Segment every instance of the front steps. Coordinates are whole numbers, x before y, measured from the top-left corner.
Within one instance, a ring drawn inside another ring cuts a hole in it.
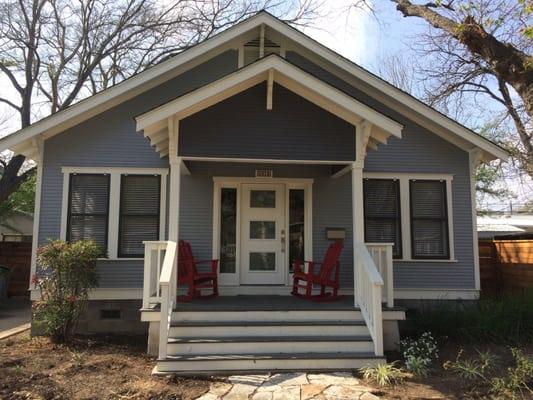
[[[154,373],[173,373],[194,375],[201,374],[272,371],[298,371],[352,370],[365,366],[386,362],[382,357],[375,357],[374,346],[365,323],[358,310],[329,310],[207,310],[181,311],[173,313],[167,348],[167,358],[158,360]]]

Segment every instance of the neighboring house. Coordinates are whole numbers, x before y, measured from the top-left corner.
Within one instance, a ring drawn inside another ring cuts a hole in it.
[[[6,240],[7,241],[24,241],[31,237],[33,229],[33,215],[20,211],[15,211],[7,217],[0,219],[0,241]]]
[[[485,216],[478,216],[477,221],[477,225],[478,235],[480,239],[488,239],[504,235],[510,237],[516,235],[521,236],[528,233],[533,233],[533,215],[529,215],[522,213],[515,215]]]
[[[69,240],[92,238],[107,249],[108,257],[99,261],[100,288],[95,290],[82,329],[132,332],[138,329],[139,307],[143,321],[149,321],[149,352],[159,355],[157,372],[292,369],[345,369],[383,360],[383,349],[397,340],[397,320],[405,318],[403,311],[393,308],[395,299],[477,299],[480,291],[473,176],[478,163],[508,156],[501,148],[411,97],[267,13],[263,12],[156,66],[0,141],[0,150],[11,149],[39,162],[33,248],[57,237]],[[340,261],[341,292],[347,296],[341,302],[308,302],[290,297],[292,262],[298,258],[321,261],[332,236],[345,238]],[[198,259],[220,259],[219,280],[221,297],[206,301],[176,304],[176,240],[188,239]]]

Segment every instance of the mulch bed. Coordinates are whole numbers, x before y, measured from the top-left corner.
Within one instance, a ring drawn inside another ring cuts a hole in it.
[[[0,342],[0,400],[43,399],[47,400],[72,399],[76,400],[87,399],[112,400],[125,399],[149,399],[153,400],[194,399],[207,392],[211,383],[215,380],[224,380],[224,378],[207,378],[157,377],[150,375],[155,364],[154,359],[145,354],[146,338],[138,337],[78,337],[69,346],[52,344],[47,338],[41,337],[31,339],[27,331]],[[459,349],[463,347],[466,355],[475,353],[476,347],[472,345],[464,346],[452,343],[441,347],[439,365],[430,377],[422,379],[414,378],[407,374],[403,382],[395,386],[387,388],[376,388],[376,392],[384,399],[476,399],[487,398],[488,394],[482,389],[472,390],[471,385],[441,367],[444,361],[455,358]],[[490,350],[497,355],[503,365],[511,362],[509,348],[505,346],[490,346]],[[530,346],[525,349],[526,354],[533,355],[533,348]],[[485,350],[488,346],[480,346],[478,350]]]

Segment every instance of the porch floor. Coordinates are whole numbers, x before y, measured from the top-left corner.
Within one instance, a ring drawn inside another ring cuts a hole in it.
[[[322,302],[310,301],[293,296],[271,295],[238,295],[236,296],[221,296],[213,298],[203,298],[194,300],[189,302],[178,302],[175,309],[179,311],[277,311],[304,310],[302,311],[325,310],[354,310],[353,296],[341,296],[337,301]]]

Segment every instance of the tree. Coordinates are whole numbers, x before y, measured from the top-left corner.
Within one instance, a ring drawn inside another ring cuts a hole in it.
[[[533,133],[531,124],[533,116],[533,23],[533,2],[529,0],[450,0],[446,2],[439,0],[422,4],[418,4],[409,0],[391,0],[405,17],[416,17],[425,20],[432,27],[429,34],[424,38],[419,39],[418,49],[428,61],[422,68],[430,84],[429,90],[432,94],[430,102],[444,105],[450,101],[462,102],[469,94],[487,96],[503,108],[501,122],[505,126],[506,119],[510,119],[515,129],[501,142],[518,162],[523,171],[533,178]]]
[[[262,9],[269,10],[289,22],[302,25],[308,24],[318,13],[318,5],[312,0],[173,0],[166,2],[155,0],[5,0],[0,3],[0,74],[7,78],[17,94],[17,99],[9,98],[0,93],[0,101],[14,110],[20,116],[20,127],[24,128],[40,117],[66,108],[81,99],[115,84],[184,50]],[[0,203],[4,202],[32,173],[32,169],[24,169],[25,157],[18,154],[5,162],[0,181]]]

